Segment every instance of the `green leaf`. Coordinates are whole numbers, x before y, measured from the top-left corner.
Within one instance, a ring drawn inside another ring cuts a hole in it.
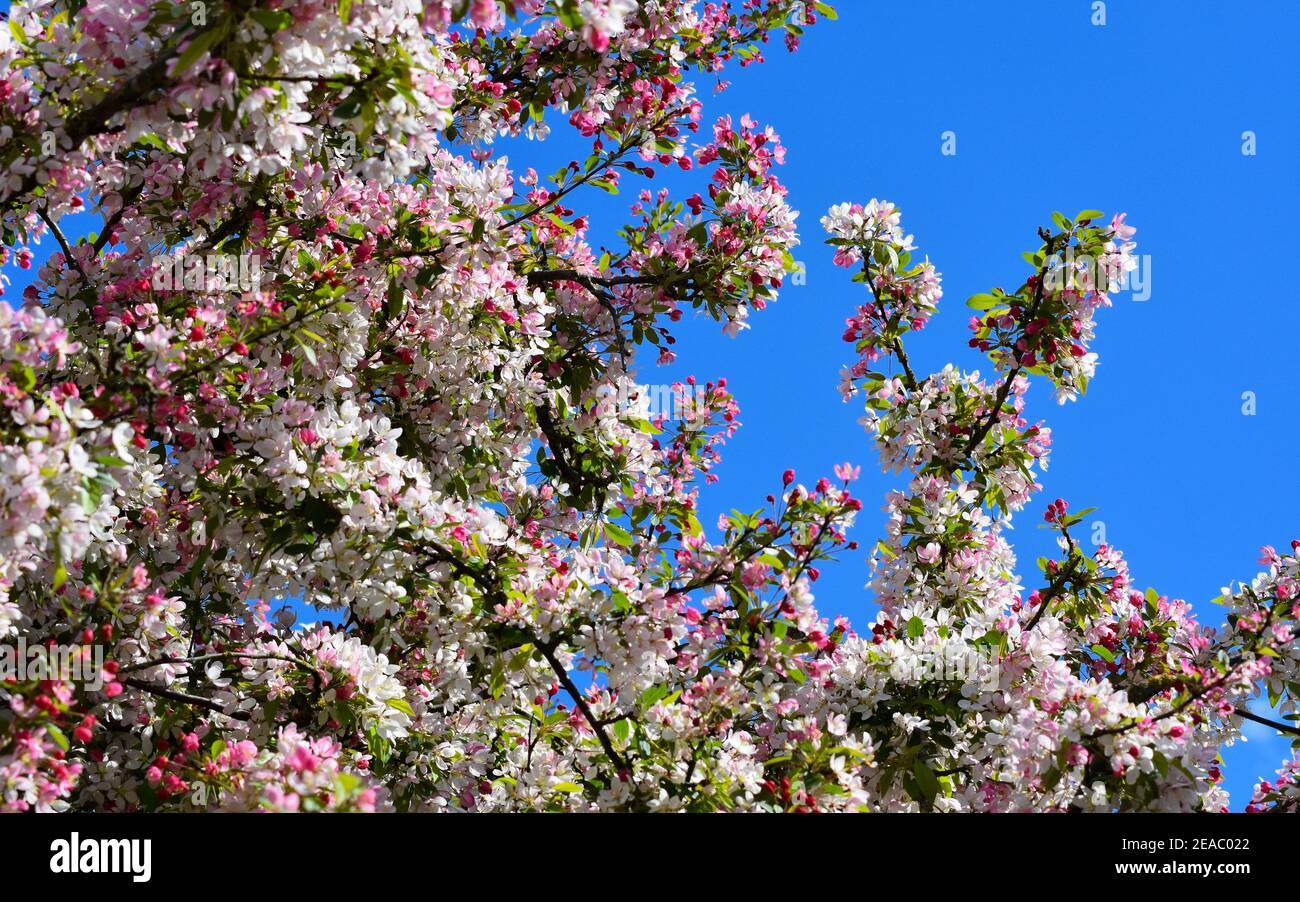
[[[659,701],[667,696],[668,691],[665,687],[659,686],[654,686],[644,691],[640,700],[641,709],[648,709]]]
[[[508,666],[511,671],[518,671],[524,669],[535,650],[533,643],[526,643],[522,645],[511,659]]]
[[[574,793],[583,792],[582,787],[575,783],[566,781],[559,783],[552,787],[555,791],[569,793]]]
[[[909,620],[906,629],[907,638],[914,639],[921,637],[924,632],[924,623],[919,617],[915,616]]]
[[[180,77],[190,68],[224,36],[227,26],[224,20],[219,24],[215,24],[211,27],[199,33],[189,44],[186,49],[179,57],[171,73],[173,79]]]
[[[69,749],[70,744],[64,733],[54,724],[46,724],[46,729],[48,733],[58,746],[65,752]]]
[[[294,335],[295,342],[302,351],[311,365],[316,365],[317,361],[317,356],[315,350],[300,338]]]
[[[562,0],[557,11],[557,15],[561,21],[571,29],[578,30],[582,28],[584,23],[578,8],[577,0]]]
[[[339,0],[338,8],[340,19],[345,25],[350,21],[350,16],[352,4],[352,0]]]
[[[1108,663],[1114,663],[1115,659],[1114,654],[1105,646],[1099,643],[1091,646],[1091,650]]]
[[[340,773],[335,775],[335,787],[338,795],[345,798],[350,797],[354,791],[360,787],[361,783],[361,779],[356,775],[348,773]]]
[[[972,309],[983,310],[991,309],[999,304],[1002,299],[992,294],[981,293],[972,296],[966,301],[966,305]]]
[[[390,278],[387,291],[384,311],[386,316],[389,320],[396,319],[403,311],[405,300],[405,292],[396,278]]]
[[[918,759],[913,762],[913,773],[916,778],[918,786],[926,802],[932,802],[940,790],[938,779],[933,770],[923,761]]]
[[[387,705],[408,715],[415,718],[416,713],[409,703],[404,698],[394,698],[386,700]]]
[[[607,536],[618,544],[624,547],[631,547],[634,541],[632,535],[627,531],[618,525],[611,523],[606,523],[604,528]]]
[[[15,363],[11,367],[11,376],[19,387],[25,392],[29,392],[33,390],[37,383],[37,377],[34,369],[28,365]]]
[[[292,14],[283,10],[272,10],[262,9],[251,12],[252,17],[267,31],[273,33],[282,30],[290,25],[293,20]]]

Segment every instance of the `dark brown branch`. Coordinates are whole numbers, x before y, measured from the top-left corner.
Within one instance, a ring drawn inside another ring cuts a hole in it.
[[[556,465],[562,477],[569,486],[572,495],[577,495],[589,482],[581,473],[577,471],[569,460],[565,450],[570,444],[568,439],[563,434],[554,418],[549,404],[544,401],[534,406],[539,427],[546,439]],[[603,508],[603,492],[600,502],[595,505],[596,510]]]
[[[1245,719],[1274,729],[1280,732],[1296,736],[1300,736],[1300,729],[1295,726],[1285,724],[1257,715],[1242,707],[1237,707],[1234,712],[1239,716]]]
[[[195,252],[202,253],[213,249],[232,235],[245,229],[251,220],[251,215],[256,208],[257,200],[255,196],[249,196],[245,203],[235,208],[229,217],[212,230]]]
[[[1023,369],[1018,362],[1008,372],[998,392],[994,404],[987,417],[975,430],[967,446],[966,452],[967,456],[973,455],[978,447],[997,421],[1016,378]],[[1041,228],[1039,232],[1045,243],[1044,261],[1036,275],[1034,298],[1024,318],[1026,324],[1032,321],[1037,315],[1042,303],[1047,270],[1055,245],[1055,239]],[[1071,233],[1067,233],[1063,236],[1065,245],[1069,244]]]
[[[909,359],[905,352],[900,335],[895,334],[893,338],[890,347],[904,371],[905,384],[910,391],[914,392],[919,388],[919,383],[910,365]],[[863,269],[864,280],[870,292],[877,311],[887,323],[889,318],[884,315],[884,309],[871,272],[871,259],[870,254],[864,254]],[[898,327],[896,322],[892,328]]]
[[[1042,617],[1051,602],[1061,595],[1064,587],[1078,572],[1078,562],[1082,557],[1076,556],[1077,548],[1067,531],[1064,534],[1069,544],[1069,556],[1066,567],[1059,572],[1057,576],[1049,582],[1047,591],[1041,598],[1038,608],[1029,622],[1024,628],[1024,632],[1032,631]]]
[[[42,208],[36,212],[46,224],[51,233],[56,239],[64,255],[66,263],[75,269],[79,274],[84,285],[90,285],[89,278],[78,260],[73,255],[72,250],[57,224],[51,219],[46,210]]]
[[[165,85],[168,81],[167,69],[177,48],[173,47],[144,69],[124,81],[118,89],[96,104],[70,118],[65,125],[64,135],[72,151],[79,149],[86,140],[109,130],[109,121],[118,114],[137,105],[142,99]],[[39,167],[24,177],[18,189],[0,204],[0,213],[8,212],[38,186]]]
[[[144,181],[120,193],[121,204],[117,210],[106,219],[102,228],[93,245],[95,251],[98,255],[110,241],[112,231],[123,217],[127,208],[137,202],[144,190]]]
[[[134,672],[169,665],[186,665],[213,660],[277,660],[294,664],[302,668],[317,672],[316,668],[307,661],[284,655],[268,653],[221,652],[188,657],[164,657],[136,663],[121,668],[119,672],[124,673]]]
[[[900,337],[895,337],[893,343],[893,349],[898,360],[904,371],[906,384],[909,390],[915,392],[919,385],[918,381],[911,367],[909,359],[905,351]]]
[[[117,115],[140,105],[148,98],[171,83],[172,77],[168,71],[182,44],[208,31],[226,26],[224,17],[215,17],[206,28],[186,33],[162,52],[160,56],[143,69],[123,81],[115,90],[96,103],[69,118],[63,130],[64,144],[68,150],[76,151],[90,138],[113,131],[110,121]],[[0,214],[8,213],[38,186],[39,167],[24,177],[18,189],[0,203]],[[251,0],[237,0],[231,5],[237,14],[251,5]],[[28,139],[39,143],[40,137],[28,135]]]
[[[596,735],[608,758],[620,772],[630,771],[627,761],[614,749],[601,721],[597,719],[581,693],[556,655],[555,650],[558,646],[558,640],[543,642],[537,634],[530,629],[527,636],[545,658],[562,686],[569,694]],[[482,584],[485,574],[468,566],[444,547],[435,543],[430,543],[434,553],[432,560],[448,563],[456,574],[470,577],[490,599],[505,601],[499,587]]]
[[[535,645],[547,660],[560,683],[572,698],[598,739],[606,755],[620,772],[630,772],[628,764],[614,748],[602,725],[595,717],[584,697],[569,676],[567,670],[554,654],[555,643],[544,643],[534,634],[533,639]]]
[[[621,318],[614,304],[617,299],[614,295],[602,289],[628,285],[658,285],[662,282],[659,277],[651,275],[628,275],[608,277],[591,276],[572,269],[536,270],[526,274],[530,284],[537,285],[566,281],[578,284],[587,289],[607,311],[612,319],[618,342],[617,352],[626,371],[629,353],[627,340],[623,330]]]
[[[124,685],[170,700],[206,709],[239,720],[247,721],[251,718],[248,712],[238,711],[228,714],[221,705],[210,699],[204,697],[181,692],[134,678],[128,678],[121,681]]]
[[[639,146],[645,133],[638,131],[625,137],[616,149],[610,153],[605,161],[580,176],[568,185],[550,195],[546,201],[518,214],[505,222],[502,228],[507,229],[523,222],[555,205],[563,198],[573,191],[603,174],[615,164],[617,160],[634,147]],[[657,122],[649,126],[646,131],[653,135],[665,124],[675,117],[672,113],[665,115]]]

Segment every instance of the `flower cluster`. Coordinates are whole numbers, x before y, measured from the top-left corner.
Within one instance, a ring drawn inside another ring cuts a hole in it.
[[[867,205],[841,204],[834,206],[822,220],[823,229],[831,236],[826,242],[836,248],[835,265],[852,268],[861,263],[863,268],[853,279],[868,285],[873,301],[859,307],[855,315],[846,320],[845,341],[853,342],[860,356],[853,367],[845,371],[842,392],[852,394],[854,383],[867,375],[871,365],[886,351],[893,348],[904,333],[923,329],[942,296],[940,275],[928,260],[909,266],[913,249],[913,236],[904,234],[900,226],[901,214],[893,203],[873,199]]]
[[[1062,404],[1084,393],[1095,372],[1097,355],[1088,350],[1094,334],[1094,315],[1100,307],[1111,305],[1110,296],[1122,287],[1122,275],[1136,268],[1135,243],[1127,240],[1136,230],[1124,223],[1125,213],[1114,217],[1108,228],[1091,224],[1103,215],[1096,211],[1083,211],[1072,221],[1057,213],[1054,217],[1059,233],[1041,232],[1045,244],[1034,253],[1025,255],[1037,269],[1016,292],[1009,294],[1000,289],[970,297],[967,305],[981,312],[970,319],[971,345],[988,354],[1000,371],[1009,369],[1048,376],[1056,387],[1056,400]]]
[[[247,764],[247,770],[240,775],[239,789],[226,797],[225,804],[232,810],[258,810],[284,812],[311,811],[352,811],[373,812],[384,807],[385,791],[355,767],[344,764],[339,743],[330,737],[311,738],[300,735],[296,726],[291,724],[282,729],[276,738],[274,754],[263,752]]]
[[[909,365],[899,325],[908,313],[904,294],[889,289],[912,246],[893,206],[875,201],[866,207],[839,205],[823,222],[843,266],[866,261],[861,275],[874,295],[844,336],[855,343],[861,361],[845,374],[845,397],[863,392],[867,409],[865,424],[878,441],[885,469],[910,473],[909,489],[889,495],[887,535],[876,546],[872,587],[881,606],[869,641],[845,643],[844,653],[860,657],[852,679],[837,687],[857,701],[859,722],[874,726],[868,739],[883,777],[879,807],[945,810],[1219,810],[1226,805],[1216,758],[1218,747],[1238,729],[1237,707],[1263,688],[1289,713],[1295,645],[1291,627],[1296,559],[1266,548],[1261,559],[1271,570],[1237,593],[1225,589],[1232,610],[1227,631],[1206,630],[1193,619],[1186,603],[1135,589],[1122,555],[1105,544],[1087,556],[1070,532],[1089,511],[1072,512],[1063,498],[1050,503],[1042,519],[1058,533],[1061,560],[1040,559],[1043,586],[1025,593],[1004,535],[1012,517],[1039,489],[1033,467],[1046,467],[1051,431],[1022,417],[1030,376],[1047,375],[1062,400],[1085,388],[1096,359],[1086,351],[1106,289],[1083,279],[1061,279],[1061,255],[1097,253],[1109,270],[1124,269],[1131,258],[1133,230],[1117,215],[1106,230],[1089,225],[1101,215],[1085,211],[1075,223],[1057,215],[1058,232],[1043,231],[1040,251],[1026,255],[1038,268],[1016,294],[977,295],[969,304],[988,313],[972,321],[975,345],[992,357],[1000,381],[990,384],[950,366],[922,378]],[[867,364],[887,356],[903,368],[896,377],[868,371]],[[876,674],[866,694],[859,672],[866,666]]]
[[[1275,781],[1261,780],[1257,785],[1251,801],[1245,810],[1252,813],[1269,812],[1294,812],[1300,804],[1300,758],[1292,757],[1278,770]]]
[[[27,266],[50,247],[18,309],[0,305],[0,641],[99,646],[105,658],[93,681],[9,679],[0,684],[0,807],[24,810],[923,810],[1216,809],[1225,804],[1214,756],[1239,728],[1238,708],[1257,691],[1294,713],[1297,556],[1268,550],[1260,577],[1225,594],[1230,624],[1207,631],[1180,601],[1136,589],[1118,551],[1082,552],[1070,531],[1085,512],[1051,506],[1062,555],[1023,586],[1007,536],[1010,516],[1031,501],[1052,433],[1024,416],[1031,377],[1046,374],[1063,399],[1084,391],[1096,365],[1088,346],[1113,273],[1132,266],[1132,227],[1085,213],[1043,233],[1032,274],[1016,292],[976,300],[975,340],[996,373],[915,373],[902,343],[937,313],[941,284],[888,203],[835,207],[825,220],[838,259],[872,295],[849,318],[845,396],[861,395],[885,467],[908,478],[889,498],[870,585],[881,609],[867,630],[817,612],[813,593],[827,561],[860,548],[848,535],[861,509],[850,463],[806,485],[788,470],[763,505],[701,524],[700,497],[740,419],[725,378],[683,379],[671,392],[690,403],[652,413],[639,399],[637,364],[675,360],[673,324],[699,310],[734,335],[778,295],[797,243],[778,134],[747,116],[706,121],[690,75],[759,61],[772,33],[792,49],[826,3],[660,0],[211,3],[202,17],[174,4],[133,0],[118,4],[16,4],[0,37],[0,226],[6,258]],[[497,155],[501,138],[545,138],[553,127],[572,128],[591,153],[546,177]],[[616,247],[597,244],[582,198],[635,185]],[[103,218],[95,234],[69,242],[61,223],[74,212]],[[679,197],[641,182],[667,170],[699,182]],[[257,280],[208,278],[232,260],[249,261]]]

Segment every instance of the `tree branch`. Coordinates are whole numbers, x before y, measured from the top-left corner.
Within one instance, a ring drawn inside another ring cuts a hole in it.
[[[89,278],[79,262],[73,254],[70,246],[55,222],[51,219],[46,210],[43,208],[37,211],[39,216],[46,224],[50,231],[56,239],[64,255],[66,263],[74,268],[79,274],[84,285],[90,286]]]
[[[1300,736],[1300,729],[1295,726],[1285,724],[1257,715],[1243,707],[1236,707],[1235,712],[1238,716],[1262,725],[1270,727],[1280,732],[1296,736]]]
[[[555,643],[543,643],[534,632],[532,636],[535,646],[540,650],[563,687],[569,694],[596,735],[606,755],[620,772],[631,771],[627,761],[614,749],[611,741],[600,723],[595,717],[584,697],[570,678],[566,669],[554,654]]]
[[[229,713],[224,710],[223,706],[208,698],[172,690],[168,688],[144,681],[130,678],[120,681],[124,684],[133,688],[174,701],[206,709],[237,720],[248,721],[251,715],[247,712],[241,711]]]

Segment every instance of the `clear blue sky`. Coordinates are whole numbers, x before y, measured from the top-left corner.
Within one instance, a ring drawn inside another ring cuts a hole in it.
[[[1253,577],[1261,543],[1283,547],[1300,534],[1295,365],[1300,313],[1293,274],[1300,138],[1299,12],[1289,0],[1227,4],[1198,0],[1110,0],[1105,27],[1092,26],[1089,0],[839,2],[840,20],[813,28],[793,57],[773,44],[766,64],[728,73],[733,88],[715,97],[704,84],[706,115],[747,113],[777,128],[789,151],[781,175],[801,216],[807,285],[790,288],[735,341],[704,320],[679,324],[678,365],[640,368],[643,383],[726,376],[742,407],[743,428],[725,449],[720,482],[704,493],[704,523],[732,507],[755,509],[789,466],[808,484],[845,459],[863,466],[858,492],[866,504],[853,535],[869,548],[882,529],[876,502],[898,482],[879,474],[876,455],[858,421],[862,408],[839,400],[836,375],[853,350],[840,339],[844,319],[862,299],[862,290],[832,265],[817,222],[832,203],[882,197],[900,204],[906,228],[943,273],[946,292],[937,318],[908,345],[914,367],[928,373],[951,361],[971,370],[984,362],[965,346],[968,295],[1023,280],[1022,250],[1036,248],[1035,229],[1055,210],[1126,210],[1150,265],[1151,297],[1140,303],[1125,295],[1099,316],[1099,371],[1085,400],[1059,408],[1041,384],[1030,390],[1028,413],[1053,427],[1055,446],[1044,490],[1012,536],[1030,578],[1049,535],[1032,527],[1047,500],[1061,496],[1077,508],[1097,505],[1110,541],[1125,550],[1139,585],[1194,602],[1204,621],[1220,623],[1223,610],[1207,603],[1228,581]],[[864,620],[872,614],[865,551],[825,568],[816,589],[821,611]],[[1258,776],[1271,775],[1286,749],[1268,730],[1247,725],[1251,741],[1228,752],[1227,780],[1239,810]],[[582,151],[558,120],[555,139],[541,146],[510,142],[511,162],[547,173]],[[640,181],[626,177],[622,196],[592,198],[594,235],[609,240]],[[956,132],[957,155],[940,154],[944,131]],[[1257,155],[1242,155],[1242,132],[1256,133]],[[30,274],[11,269],[13,303]],[[1242,415],[1242,392],[1255,392],[1257,413]],[[699,180],[687,175],[667,183],[696,190]]]

